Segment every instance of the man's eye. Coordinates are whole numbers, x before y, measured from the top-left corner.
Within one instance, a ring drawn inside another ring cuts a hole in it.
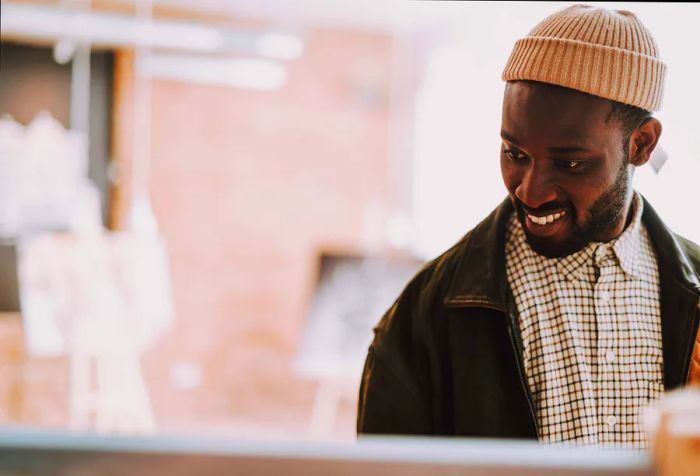
[[[512,150],[505,150],[504,152],[510,160],[517,161],[524,159],[526,156],[518,151]]]
[[[561,161],[558,161],[559,166],[565,169],[570,170],[576,169],[580,167],[583,163],[583,161],[559,160]]]

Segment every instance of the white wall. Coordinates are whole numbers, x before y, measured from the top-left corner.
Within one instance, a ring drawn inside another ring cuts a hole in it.
[[[416,111],[414,209],[418,251],[428,257],[435,256],[450,246],[491,211],[507,194],[500,176],[499,160],[501,103],[504,85],[501,75],[515,40],[523,36],[546,16],[573,3],[567,2],[414,2],[415,8],[422,8],[435,19],[437,9],[449,28],[445,39],[433,52],[426,77],[419,95]],[[602,6],[633,11],[654,34],[662,57],[668,66],[665,93],[661,111],[656,114],[664,127],[660,144],[670,157],[658,176],[647,166],[638,171],[634,186],[646,196],[672,229],[700,244],[700,144],[694,140],[700,131],[700,42],[695,31],[700,15],[700,4],[611,3],[601,2]]]

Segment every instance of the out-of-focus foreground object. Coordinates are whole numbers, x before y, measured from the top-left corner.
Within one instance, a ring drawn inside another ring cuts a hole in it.
[[[700,387],[691,386],[668,394],[647,410],[644,416],[645,425],[653,445],[653,454],[658,476],[695,476],[700,474]]]
[[[382,437],[365,437],[356,442],[280,441],[257,441],[249,439],[223,439],[160,437],[110,437],[30,430],[6,429],[0,433],[0,471],[30,475],[56,474],[64,476],[94,474],[135,475],[166,474],[170,476],[237,474],[249,476],[280,474],[287,476],[406,476],[440,476],[444,475],[505,476],[652,476],[654,472],[649,456],[641,452],[610,448],[604,449],[589,447],[558,448],[531,441],[481,439]]]

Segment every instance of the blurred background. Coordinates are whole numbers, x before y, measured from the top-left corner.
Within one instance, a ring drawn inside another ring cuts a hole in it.
[[[186,434],[337,439],[354,439],[358,384],[372,327],[422,263],[447,249],[505,198],[498,162],[503,67],[515,40],[568,2],[454,2],[278,0],[2,0],[0,65],[0,423],[121,434]],[[634,182],[674,231],[700,243],[697,184],[700,177],[700,154],[694,140],[700,125],[700,92],[693,32],[700,17],[700,4],[602,3],[635,12],[654,34],[669,71],[660,118],[665,128],[652,164],[638,171]]]

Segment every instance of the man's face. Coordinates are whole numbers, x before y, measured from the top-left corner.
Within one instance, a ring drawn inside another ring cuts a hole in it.
[[[544,84],[518,81],[507,83],[504,98],[502,120],[501,170],[504,181],[529,243],[536,252],[549,257],[565,256],[581,249],[592,241],[608,241],[618,236],[624,229],[631,196],[630,176],[622,145],[623,135],[621,126],[617,121],[607,120],[611,105],[603,99],[564,88],[554,88]]]

